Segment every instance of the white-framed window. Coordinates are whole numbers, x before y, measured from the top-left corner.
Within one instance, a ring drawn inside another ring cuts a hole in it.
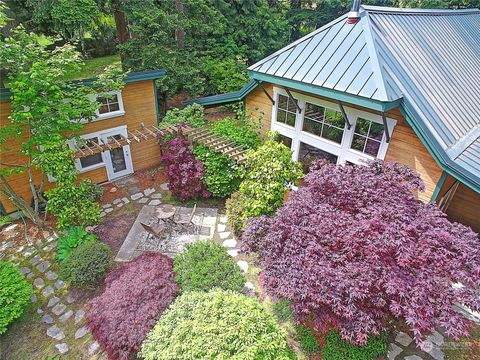
[[[99,109],[96,112],[97,118],[93,120],[100,120],[119,116],[123,116],[125,114],[123,100],[122,95],[120,91],[115,91],[111,92],[97,94],[96,99],[100,105]]]
[[[103,153],[94,151],[94,153],[80,158],[75,159],[77,170],[81,173],[93,170],[105,166],[105,161]],[[78,142],[74,140],[69,140],[69,145],[71,148],[75,148],[77,143],[82,151],[87,154],[90,152],[89,148],[93,150],[97,148],[95,144],[101,145],[102,142],[98,133],[93,133],[80,136],[81,140]]]
[[[299,111],[284,89],[274,87],[274,93],[275,105],[273,106],[271,128],[280,134],[282,142],[291,148],[293,159],[302,162],[306,170],[315,159],[322,158],[337,164],[351,163],[356,164],[364,164],[367,160],[384,159],[388,146],[384,132],[383,120],[381,115],[376,114],[344,106],[345,111],[351,125],[349,130],[338,104],[302,94],[292,92],[301,110]],[[388,132],[392,134],[396,121],[387,117]],[[289,123],[278,120],[288,119],[284,113],[290,113],[295,114],[295,119],[290,118]],[[292,103],[293,107],[287,106]]]

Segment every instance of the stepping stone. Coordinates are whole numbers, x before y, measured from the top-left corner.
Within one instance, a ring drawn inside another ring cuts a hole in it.
[[[100,217],[103,217],[107,214],[103,211],[101,212],[100,213]]]
[[[56,236],[52,234],[53,235],[51,235],[47,238],[47,242],[51,242],[57,239],[57,238]]]
[[[137,193],[136,193],[132,195],[131,194],[131,198],[134,202],[135,201],[143,197],[144,195],[143,193],[139,192]]]
[[[128,204],[130,201],[127,197],[123,197],[122,200],[125,204]]]
[[[116,187],[112,187],[109,191],[111,193],[115,193],[118,189]]]
[[[75,332],[75,339],[79,339],[86,335],[88,332],[89,331],[87,327],[84,326],[80,328]]]
[[[61,340],[65,338],[65,336],[62,330],[55,325],[53,325],[47,329],[47,335],[57,340]]]
[[[43,273],[50,267],[51,263],[48,261],[44,261],[36,266],[39,271]]]
[[[246,282],[244,286],[244,287],[243,291],[245,295],[253,297],[255,296],[255,288],[254,284],[250,282]]]
[[[48,297],[54,293],[54,290],[52,286],[49,285],[43,289],[42,294],[44,297]]]
[[[118,203],[116,206],[119,208],[123,207],[124,203]]]
[[[46,252],[50,252],[54,249],[56,245],[54,244],[50,244],[46,246],[42,249]]]
[[[47,278],[47,279],[52,281],[57,279],[58,277],[58,276],[55,272],[51,271],[47,271],[45,274],[45,275]]]
[[[422,358],[416,355],[410,355],[412,356],[408,356],[403,359],[405,360],[423,360]]]
[[[60,298],[59,298],[55,296],[48,301],[47,307],[51,307],[58,303],[60,300]]]
[[[397,342],[405,347],[406,347],[411,343],[413,339],[407,334],[403,332],[401,332],[396,336],[395,341]]]
[[[168,183],[163,183],[159,185],[160,189],[167,191],[169,190],[168,185]]]
[[[73,311],[71,310],[69,310],[63,314],[59,319],[62,323],[64,323],[73,315]]]
[[[435,346],[429,351],[426,352],[434,359],[437,360],[443,360],[445,359],[445,355],[441,349],[439,347]]]
[[[36,250],[34,248],[31,248],[27,249],[27,250],[23,252],[23,256],[26,258],[27,258],[34,254]],[[36,265],[34,264],[33,264],[31,265]]]
[[[229,232],[223,232],[219,233],[220,238],[222,239],[226,239],[231,236],[231,233]]]
[[[99,343],[96,341],[95,341],[89,345],[88,350],[88,355],[90,355],[90,356],[96,353],[99,349]]]
[[[202,224],[204,226],[212,226],[214,227],[216,223],[216,219],[217,220],[215,216],[204,216]]]
[[[159,200],[151,200],[149,204],[149,205],[156,206],[161,204],[161,201]]]
[[[155,193],[151,195],[150,198],[155,199],[161,199],[162,197],[163,196],[159,193]]]
[[[56,344],[55,346],[60,353],[60,354],[64,355],[64,354],[68,353],[69,349],[67,344],[65,343],[59,343],[61,344]]]
[[[403,351],[403,349],[397,345],[393,343],[392,342],[389,346],[389,348],[387,356],[388,360],[395,360],[398,355]]]
[[[42,322],[46,324],[52,324],[53,322],[53,318],[52,316],[48,314],[44,314],[41,319]]]
[[[147,198],[141,198],[138,202],[142,204],[144,204],[148,202],[150,200]]]
[[[101,207],[104,209],[111,208],[112,206],[112,205],[108,203],[109,204],[105,204]]]
[[[105,212],[106,214],[112,212],[113,210],[113,208],[109,208],[105,210]]]
[[[37,296],[34,294],[33,294],[30,299],[32,303],[33,302],[36,302],[37,300]]]
[[[233,239],[228,239],[223,242],[223,246],[230,248],[235,248],[237,245],[237,241]]]
[[[42,259],[40,255],[35,255],[29,262],[33,265],[35,265],[39,263]]]
[[[241,268],[244,273],[247,273],[249,267],[247,262],[243,260],[241,260],[237,262],[238,266]]]
[[[31,272],[31,271],[30,269],[25,267],[21,267],[20,269],[22,273],[23,274],[25,275]]]
[[[71,304],[74,303],[76,299],[70,294],[69,293],[66,299],[67,303]]]
[[[228,217],[226,215],[222,215],[223,216],[220,216],[219,220],[221,221],[219,222],[226,224],[228,221]]]
[[[59,303],[52,308],[52,312],[56,315],[58,316],[62,314],[66,309],[66,305],[62,303]]]
[[[43,309],[39,308],[37,308],[37,313],[40,314],[44,313]]]
[[[120,199],[116,199],[112,201],[113,205],[116,205],[122,202],[122,200]]]
[[[155,191],[155,189],[151,188],[147,188],[149,189],[145,189],[144,192],[145,196],[149,196],[149,195],[154,193]]]
[[[34,275],[34,273],[32,272],[28,274],[27,277],[29,279],[31,279]]]
[[[226,228],[226,225],[224,224],[217,224],[217,228],[218,232],[225,232]]]
[[[426,338],[426,340],[430,341],[439,346],[442,346],[444,343],[444,339],[443,335],[438,332],[439,331],[434,330],[431,335]]]
[[[233,257],[237,257],[239,252],[237,249],[232,249],[227,251],[228,255],[232,256]]]
[[[65,283],[61,280],[59,279],[55,281],[55,287],[58,289],[64,288],[65,287]]]
[[[75,313],[74,322],[76,324],[77,324],[83,319],[85,315],[85,311],[81,309],[80,309]]]
[[[42,278],[36,278],[33,283],[36,288],[39,289],[43,288],[45,286],[45,282],[44,281]]]

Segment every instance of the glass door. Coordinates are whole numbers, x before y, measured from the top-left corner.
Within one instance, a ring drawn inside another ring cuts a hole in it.
[[[104,143],[108,143],[112,149],[106,151],[107,169],[109,181],[132,173],[133,169],[130,153],[129,145],[124,140],[127,136],[126,129],[122,129],[107,133],[102,134],[102,139]]]

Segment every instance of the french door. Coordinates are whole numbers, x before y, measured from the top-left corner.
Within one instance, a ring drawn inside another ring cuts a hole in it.
[[[102,142],[113,145],[111,150],[105,151],[105,155],[108,178],[111,180],[133,173],[133,168],[129,144],[119,147],[114,147],[125,138],[127,138],[127,129],[118,129],[110,132],[101,133]]]

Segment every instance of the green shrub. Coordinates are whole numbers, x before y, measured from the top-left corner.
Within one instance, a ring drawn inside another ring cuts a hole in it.
[[[181,109],[175,108],[168,111],[165,116],[162,120],[160,126],[169,125],[175,125],[181,123],[185,123],[195,128],[201,127],[205,125],[204,113],[204,109],[201,105],[197,104],[193,104]]]
[[[373,336],[369,338],[365,346],[361,346],[355,345],[341,338],[338,332],[332,331],[327,334],[325,345],[322,350],[322,358],[325,360],[371,360],[387,354],[388,348],[388,337],[386,333],[382,333],[378,336]]]
[[[96,234],[88,233],[82,226],[76,226],[69,229],[67,233],[59,238],[57,244],[57,252],[56,257],[57,261],[61,262],[67,259],[75,248],[81,244],[91,241],[97,240]]]
[[[65,280],[77,287],[83,287],[90,288],[92,287],[105,277],[106,273],[111,265],[111,253],[110,249],[106,244],[95,241],[89,241],[78,246],[66,260],[60,264],[60,276]]]
[[[142,345],[140,357],[148,360],[159,359],[261,359],[265,360],[294,359],[296,355],[288,348],[286,331],[278,325],[276,321],[257,300],[235,292],[217,289],[209,292],[186,292],[178,298],[162,316]]]
[[[293,320],[294,316],[294,315],[291,309],[290,302],[288,299],[281,299],[276,302],[272,304],[272,311],[273,313],[277,318],[280,322],[287,322]]]
[[[243,180],[240,186],[239,191],[245,195],[244,209],[242,219],[245,220],[251,217],[256,217],[262,215],[271,215],[282,205],[285,192],[289,185],[298,183],[303,176],[300,163],[292,160],[292,155],[291,150],[284,145],[275,141],[272,138],[256,150],[251,150],[247,152],[244,164],[242,176]]]
[[[245,201],[245,196],[238,191],[233,193],[230,198],[226,200],[226,211],[228,218],[228,223],[229,225],[237,236],[240,236],[242,231],[245,226],[245,222],[243,218]]]
[[[30,299],[33,294],[33,290],[31,285],[22,274],[19,268],[7,262],[0,261],[0,334],[4,333],[7,329],[7,326],[15,319],[21,316],[27,305],[30,303]]]
[[[46,192],[48,200],[47,209],[56,216],[58,229],[67,229],[73,226],[92,226],[100,223],[100,206],[97,201],[101,191],[98,186],[90,180],[82,180],[78,184],[70,181],[58,182],[56,187]]]
[[[311,329],[301,326],[295,326],[296,335],[296,339],[299,343],[302,350],[307,354],[312,354],[316,353],[321,349],[318,342]]]
[[[199,145],[194,148],[193,152],[197,160],[203,161],[205,172],[202,180],[208,191],[213,194],[214,197],[224,198],[228,196],[239,188],[241,180],[238,166],[236,162],[223,154],[203,145]]]
[[[232,257],[228,255],[226,248],[210,240],[208,241],[200,241],[186,245],[185,251],[174,258],[174,266],[175,280],[181,287],[183,291],[208,291],[214,288],[218,288],[226,290],[241,291],[244,286],[245,280],[241,270]]]
[[[233,118],[228,117],[220,121],[214,122],[211,124],[210,128],[212,132],[218,135],[226,137],[230,139],[239,145],[243,145],[251,149],[256,149],[262,144],[262,140],[258,134],[258,125],[254,123],[253,119],[244,115],[241,111],[237,113],[238,120]]]

